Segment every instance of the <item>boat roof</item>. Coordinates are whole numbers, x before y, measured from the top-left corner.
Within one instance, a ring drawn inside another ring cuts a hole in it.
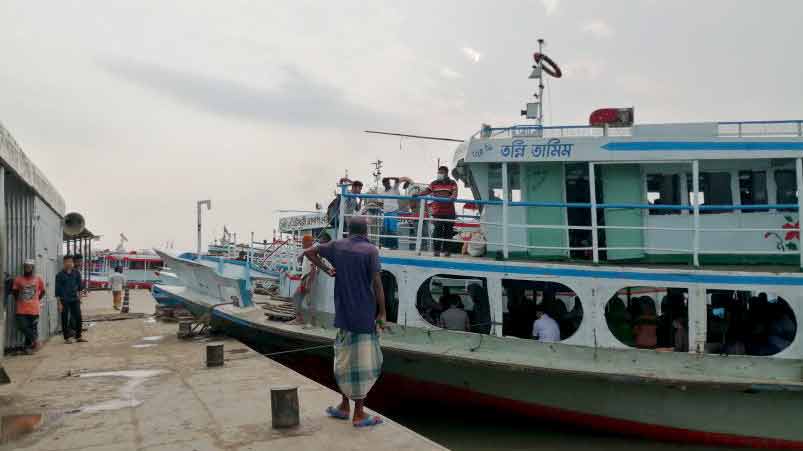
[[[466,163],[576,161],[591,162],[612,162],[687,161],[712,159],[795,158],[803,157],[803,119],[778,121],[707,122],[658,124],[639,124],[628,127],[515,125],[511,127],[497,128],[485,126],[457,149],[455,159],[463,157]]]

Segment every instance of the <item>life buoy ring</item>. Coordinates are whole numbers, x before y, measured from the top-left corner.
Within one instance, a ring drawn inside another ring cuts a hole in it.
[[[540,64],[543,59],[543,70],[551,76],[555,78],[562,78],[562,71],[558,66],[551,58],[544,54],[536,52],[537,53],[532,54],[536,64]]]

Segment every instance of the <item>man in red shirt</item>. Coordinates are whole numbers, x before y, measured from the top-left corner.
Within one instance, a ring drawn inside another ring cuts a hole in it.
[[[25,354],[31,354],[38,350],[40,346],[38,339],[38,322],[40,311],[40,301],[45,293],[45,286],[43,280],[38,276],[34,274],[34,261],[29,259],[24,262],[23,267],[23,275],[16,277],[13,283],[12,290],[16,303],[16,315],[15,317],[18,328],[25,338]]]
[[[435,223],[432,237],[434,242],[434,256],[439,257],[442,251],[445,258],[450,255],[451,242],[443,240],[450,240],[454,238],[454,221],[456,217],[455,207],[453,202],[443,202],[433,201],[430,205],[431,215]],[[458,192],[458,188],[457,184],[453,179],[449,178],[447,166],[442,166],[438,168],[438,178],[429,184],[429,187],[414,196],[424,196],[429,195],[451,199],[456,199]]]

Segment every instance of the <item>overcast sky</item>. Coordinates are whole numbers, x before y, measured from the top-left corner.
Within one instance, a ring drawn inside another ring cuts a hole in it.
[[[92,231],[103,236],[101,247],[113,247],[122,231],[133,248],[160,246],[172,240],[178,249],[194,248],[196,200],[212,198],[213,209],[206,214],[205,241],[220,233],[224,224],[242,236],[255,232],[258,239],[272,236],[274,209],[308,209],[330,199],[337,178],[346,172],[367,181],[374,158],[385,160],[385,175],[408,175],[423,181],[433,177],[437,158],[451,160],[454,144],[365,135],[363,129],[377,129],[460,138],[468,137],[485,122],[498,126],[521,122],[519,111],[536,88],[527,77],[539,36],[547,40],[547,53],[564,69],[565,77],[549,81],[547,124],[585,124],[592,109],[604,106],[635,106],[637,123],[803,118],[803,64],[798,49],[803,23],[803,1],[588,1],[548,0],[510,1],[213,1],[63,1],[41,2],[4,0],[0,6],[2,63],[0,74],[0,120],[66,199],[68,210],[83,212]]]

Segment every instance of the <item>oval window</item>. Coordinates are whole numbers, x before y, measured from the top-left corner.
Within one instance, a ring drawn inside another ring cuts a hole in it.
[[[436,275],[426,280],[418,290],[416,306],[421,316],[432,325],[446,329],[487,334],[491,332],[493,323],[487,289],[486,279],[482,278],[447,275]]]
[[[686,288],[644,287],[628,287],[620,290],[607,302],[605,309],[606,322],[610,331],[619,342],[631,347],[669,351],[687,352],[689,348],[688,325],[688,297]]]
[[[503,289],[503,334],[507,336],[513,336],[544,341],[562,341],[572,336],[579,328],[583,318],[583,307],[580,299],[573,290],[565,285],[556,282],[504,279],[502,283]]]
[[[797,322],[793,310],[786,300],[772,293],[755,291],[707,290],[706,302],[707,320],[706,352],[720,354],[762,356],[774,355],[786,349],[795,339],[797,332]]]

